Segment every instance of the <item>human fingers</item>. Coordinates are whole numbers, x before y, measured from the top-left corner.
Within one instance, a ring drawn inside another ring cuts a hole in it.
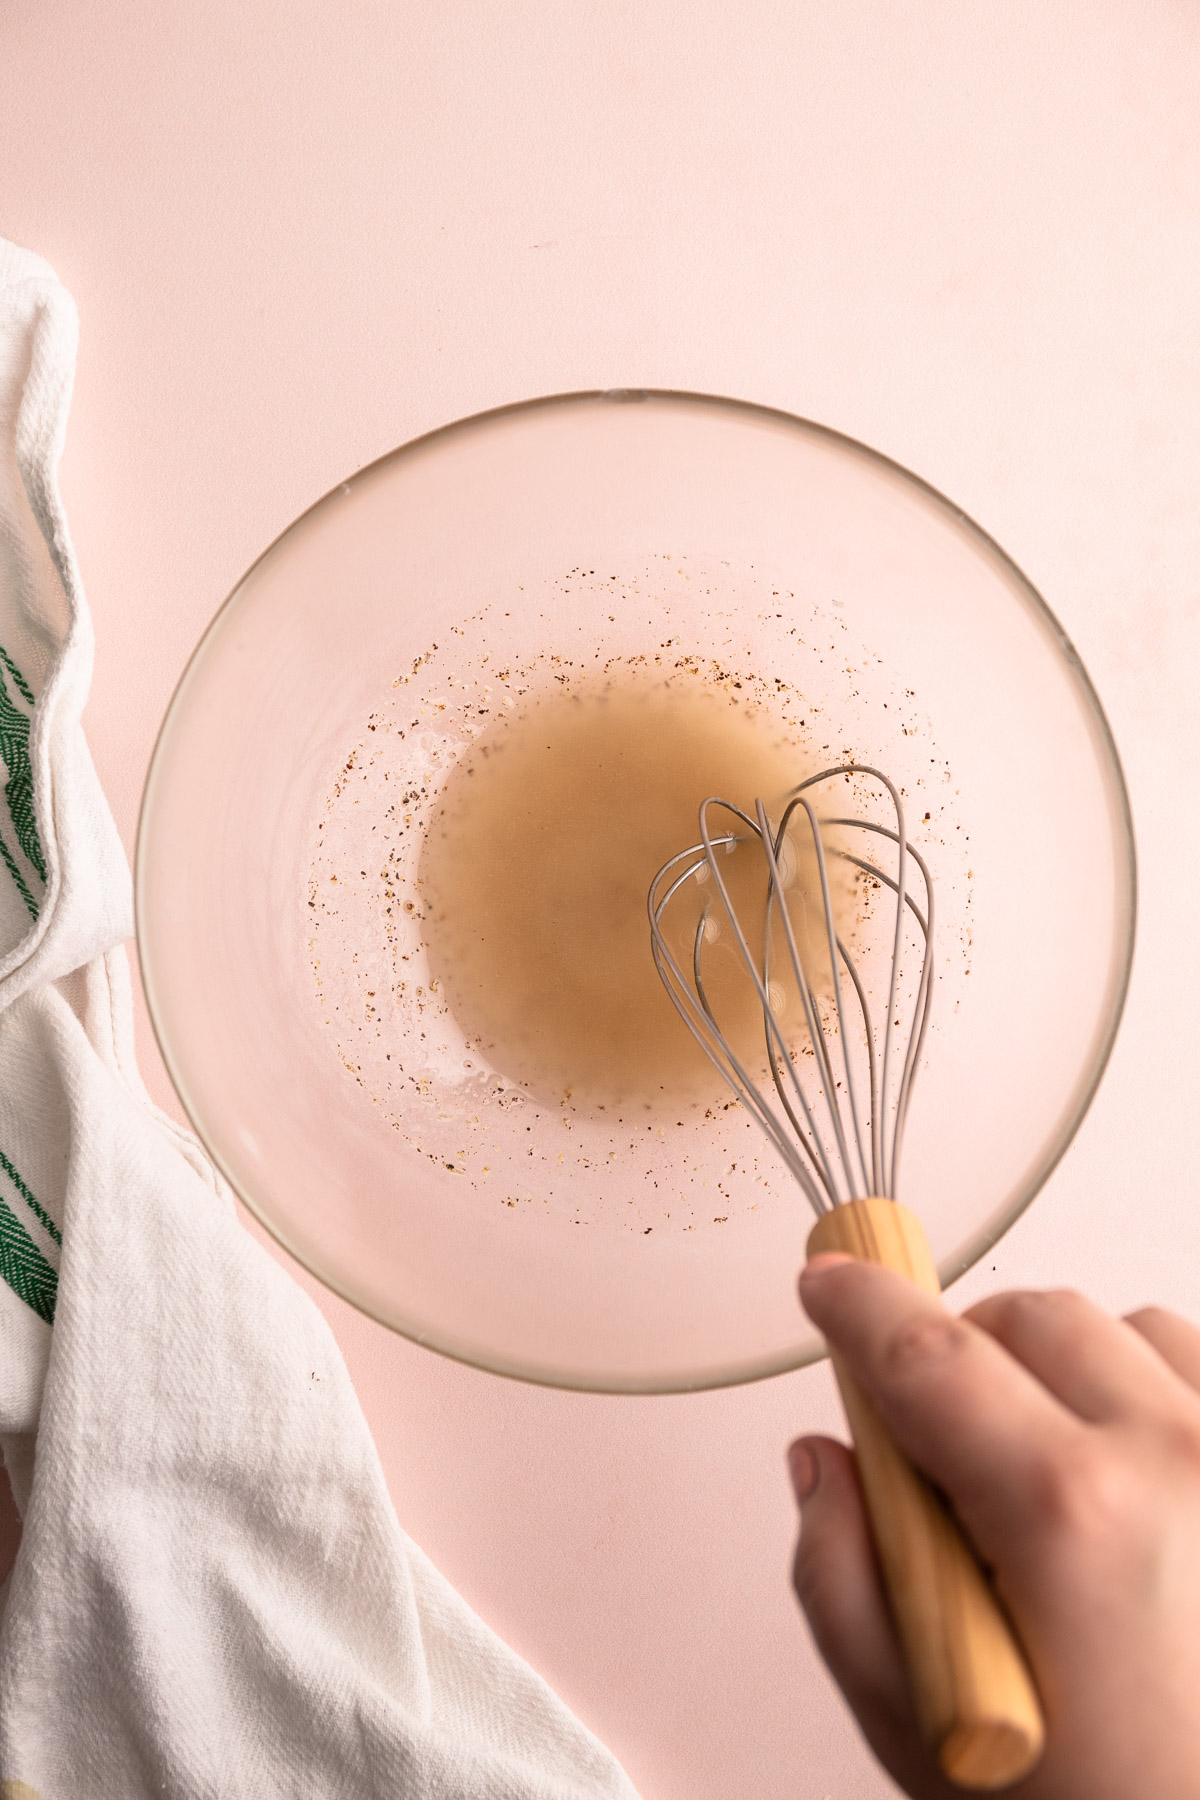
[[[1161,1307],[1153,1306],[1140,1309],[1126,1316],[1124,1323],[1149,1343],[1157,1354],[1179,1378],[1191,1388],[1200,1392],[1200,1331],[1189,1322]]]
[[[910,1710],[900,1653],[884,1595],[853,1458],[845,1446],[830,1439],[808,1437],[791,1446],[789,1465],[801,1513],[801,1529],[793,1572],[795,1590],[821,1654],[860,1718],[866,1713],[904,1717]]]
[[[794,1564],[794,1586],[819,1652],[849,1704],[871,1748],[909,1793],[934,1796],[947,1791],[919,1735],[899,1647],[876,1561],[853,1456],[844,1445],[827,1438],[804,1437],[790,1448],[789,1463],[801,1514],[801,1531]]]
[[[985,1331],[948,1313],[940,1302],[887,1269],[854,1259],[815,1257],[802,1274],[800,1288],[805,1309],[854,1374],[906,1453],[947,1493],[981,1553],[995,1563],[1039,1521],[1045,1470],[1069,1460],[1085,1427]]]
[[[1075,1292],[1018,1290],[990,1296],[969,1309],[964,1316],[996,1340],[1066,1406],[1083,1419],[1095,1423],[1142,1416],[1157,1403],[1173,1404],[1179,1383],[1147,1339]]]

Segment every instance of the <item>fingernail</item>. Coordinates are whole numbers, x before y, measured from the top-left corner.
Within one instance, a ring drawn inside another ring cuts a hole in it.
[[[816,1279],[831,1269],[855,1261],[853,1257],[844,1252],[832,1251],[819,1253],[808,1261],[801,1270],[800,1281]]]
[[[797,1502],[802,1505],[810,1497],[819,1480],[819,1467],[817,1458],[805,1440],[801,1439],[790,1445],[788,1452],[788,1462],[791,1479]]]

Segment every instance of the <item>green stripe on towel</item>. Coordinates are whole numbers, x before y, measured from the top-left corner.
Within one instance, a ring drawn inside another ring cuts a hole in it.
[[[4,647],[0,644],[0,660],[10,673],[16,686],[23,697],[32,708],[36,703],[34,694],[21,672]]]
[[[62,1234],[52,1218],[37,1200],[18,1171],[4,1152],[0,1149],[0,1166],[27,1205],[39,1220],[56,1244],[62,1245]]]
[[[49,1324],[53,1324],[57,1293],[58,1274],[14,1214],[7,1201],[0,1197],[0,1275],[21,1299]]]
[[[32,764],[29,753],[30,717],[14,702],[4,677],[6,669],[20,696],[31,706],[35,704],[31,688],[7,651],[0,646],[0,752],[7,776],[3,791],[18,846],[29,866],[43,884],[46,878],[46,863],[36,823]],[[8,843],[0,836],[0,854],[32,918],[38,918],[38,904]]]
[[[28,887],[12,854],[5,840],[0,835],[0,855],[10,874],[30,914],[32,920],[36,921],[39,915],[39,907]]]

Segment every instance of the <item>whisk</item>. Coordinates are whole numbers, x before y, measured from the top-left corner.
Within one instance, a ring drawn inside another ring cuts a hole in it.
[[[941,1288],[922,1224],[895,1197],[905,1125],[928,1027],[933,989],[934,888],[928,865],[907,837],[901,795],[879,769],[846,762],[810,777],[793,790],[774,824],[760,798],[752,815],[729,800],[711,796],[699,808],[700,841],[667,861],[651,884],[648,901],[653,956],[663,984],[692,1035],[781,1156],[818,1216],[807,1253],[838,1250],[889,1266],[935,1296]],[[855,1445],[866,1504],[922,1728],[948,1778],[967,1788],[1007,1787],[1035,1765],[1045,1737],[1041,1713],[1027,1665],[993,1589],[942,1499],[898,1447],[837,1355],[833,1362]],[[763,1051],[759,1063],[721,1027],[705,977],[706,959],[726,934],[763,1011]],[[865,949],[850,950],[839,929],[831,865],[852,873],[874,926]],[[761,856],[762,914],[753,923],[739,916],[721,865],[732,854]],[[834,783],[883,794],[892,824],[841,808],[820,816],[814,803]],[[700,915],[679,937],[674,916],[702,888]],[[797,879],[799,857],[808,853],[811,893]],[[802,1032],[784,1029],[798,998]],[[892,911],[878,919],[877,896],[891,899]]]

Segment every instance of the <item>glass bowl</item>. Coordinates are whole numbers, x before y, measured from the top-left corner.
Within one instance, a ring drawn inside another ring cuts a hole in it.
[[[137,846],[138,945],[152,1018],[168,1068],[195,1129],[248,1207],[305,1266],[347,1299],[411,1339],[492,1371],[572,1388],[656,1392],[731,1384],[799,1366],[822,1350],[794,1295],[811,1216],[799,1192],[738,1108],[685,1117],[597,1121],[480,1084],[421,977],[408,856],[440,773],[515,685],[573,679],[601,665],[640,664],[673,679],[699,675],[776,707],[815,757],[876,763],[904,788],[912,834],[934,871],[941,925],[931,1027],[909,1117],[901,1193],[923,1218],[945,1281],[969,1267],[1027,1205],[1068,1145],[1098,1083],[1118,1025],[1131,961],[1135,905],[1134,849],[1125,783],[1101,706],[1072,646],[1028,580],[980,528],[929,486],[855,441],[784,413],[701,395],[623,391],[548,398],[467,419],[402,447],[344,483],[299,518],[249,570],[210,625],[174,693],[149,771]]]

